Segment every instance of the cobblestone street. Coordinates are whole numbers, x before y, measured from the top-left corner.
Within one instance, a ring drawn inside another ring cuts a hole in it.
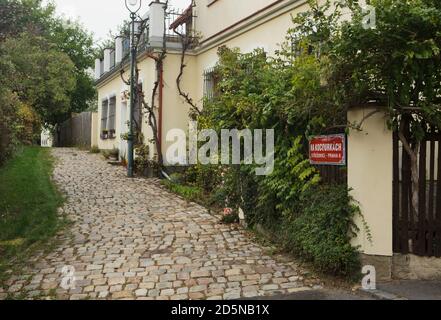
[[[300,267],[298,263],[287,257],[270,255],[243,230],[235,226],[219,224],[219,218],[211,215],[203,207],[189,203],[163,189],[157,181],[141,179],[127,179],[125,169],[107,164],[100,156],[72,149],[54,149],[53,154],[57,160],[53,178],[68,198],[62,210],[72,223],[59,238],[52,252],[48,254],[38,253],[22,277],[11,277],[7,289],[0,293],[0,299],[9,295],[21,295],[28,298],[43,299],[49,297],[60,299],[138,299],[161,300],[234,299],[287,294],[320,288],[320,282]],[[66,290],[61,287],[66,275],[63,269],[67,266],[75,267],[75,288]]]

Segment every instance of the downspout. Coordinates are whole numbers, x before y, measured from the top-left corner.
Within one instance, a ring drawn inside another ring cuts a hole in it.
[[[158,137],[161,149],[161,153],[163,153],[163,146],[162,142],[163,126],[163,88],[164,84],[163,73],[163,65],[161,62],[160,66],[159,75],[159,100],[158,121]]]
[[[164,79],[163,75],[164,71],[163,69],[163,65],[161,62],[160,66],[160,70],[159,75],[160,73],[159,82],[159,100],[158,121],[158,138],[160,142],[161,150],[161,154],[163,151],[162,139],[163,129],[163,95]],[[171,181],[171,179],[169,175],[162,169],[161,168],[161,173],[163,177],[170,181]]]

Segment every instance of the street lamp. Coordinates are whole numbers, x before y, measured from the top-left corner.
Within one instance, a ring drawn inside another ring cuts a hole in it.
[[[128,10],[132,13],[136,14],[140,9],[142,4],[142,0],[125,0],[125,3]]]
[[[131,62],[130,85],[130,118],[129,123],[128,146],[128,177],[133,179],[134,173],[134,142],[133,125],[133,121],[135,106],[135,91],[137,84],[135,83],[136,79],[135,78],[136,58],[137,50],[135,40],[135,20],[136,20],[138,11],[141,9],[142,4],[142,0],[125,0],[125,4],[130,13],[131,23],[131,31],[130,35],[131,41]]]

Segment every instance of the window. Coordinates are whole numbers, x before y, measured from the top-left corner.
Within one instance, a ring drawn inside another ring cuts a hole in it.
[[[103,134],[107,133],[108,129],[107,125],[108,115],[108,100],[106,99],[107,100],[103,100],[102,104],[101,121],[101,130]]]
[[[116,97],[111,97],[113,98],[103,100],[102,104],[101,125],[101,139],[111,139],[115,137],[116,127],[115,129],[116,123]]]
[[[291,37],[291,50],[294,57],[295,58],[299,57],[300,56],[305,53],[309,55],[315,55],[317,58],[320,57],[320,47],[316,50],[313,45],[309,44],[306,40],[307,35],[303,34],[300,32],[295,32]]]
[[[219,79],[216,73],[214,68],[209,68],[211,69],[207,69],[204,73],[204,98],[209,101],[216,97],[217,93],[217,88],[219,83]]]
[[[109,102],[108,111],[108,122],[107,120],[108,125],[109,137],[112,138],[113,138],[116,131],[115,125],[116,123],[116,97],[112,97]]]

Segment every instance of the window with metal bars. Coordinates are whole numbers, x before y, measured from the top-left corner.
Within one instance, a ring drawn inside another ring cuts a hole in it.
[[[215,70],[215,68],[211,68],[204,71],[204,97],[206,101],[210,101],[214,99],[216,96],[218,92],[218,88],[219,78]]]
[[[305,35],[299,32],[297,32],[291,35],[291,51],[294,57],[294,58],[298,58],[300,56],[304,53],[306,53],[309,55],[315,55],[317,58],[320,57],[320,47],[319,45],[317,49],[313,45],[305,43]]]

